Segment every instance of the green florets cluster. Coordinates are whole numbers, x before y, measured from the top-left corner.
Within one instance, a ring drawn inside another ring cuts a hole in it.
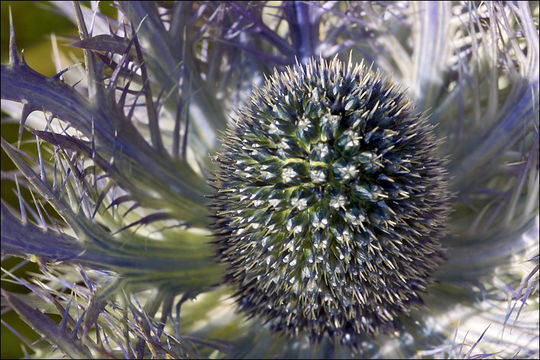
[[[439,240],[443,235],[449,197],[445,180],[444,161],[436,155],[437,142],[426,120],[414,111],[402,92],[377,73],[372,72],[361,64],[354,67],[335,59],[329,63],[314,60],[273,75],[262,88],[255,91],[223,139],[223,151],[217,156],[216,193],[213,199],[218,255],[227,266],[226,280],[234,285],[240,307],[251,315],[259,315],[268,320],[274,329],[293,335],[306,332],[314,342],[326,335],[357,348],[361,334],[374,334],[396,329],[398,315],[421,301],[420,296],[429,282],[429,276],[442,261],[443,253]]]

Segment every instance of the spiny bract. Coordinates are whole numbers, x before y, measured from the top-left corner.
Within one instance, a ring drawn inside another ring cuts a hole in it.
[[[217,156],[216,193],[212,202],[215,219],[214,225],[219,258],[227,265],[226,280],[235,286],[240,307],[251,315],[263,315],[275,329],[294,336],[306,330],[312,341],[318,341],[326,334],[342,343],[357,347],[362,333],[374,334],[396,329],[398,314],[421,302],[420,293],[425,291],[429,276],[442,261],[443,253],[439,240],[444,233],[444,224],[448,209],[448,192],[445,179],[444,160],[436,155],[437,141],[423,117],[415,113],[403,93],[380,75],[361,65],[345,64],[336,59],[327,64],[323,59],[274,73],[262,88],[255,91],[223,139],[223,151]]]

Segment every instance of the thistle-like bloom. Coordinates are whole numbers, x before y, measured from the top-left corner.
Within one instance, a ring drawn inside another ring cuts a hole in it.
[[[1,248],[3,259],[22,261],[14,268],[3,261],[2,321],[17,336],[28,357],[170,358],[311,357],[538,357],[538,311],[539,73],[538,2],[138,2],[121,1],[111,17],[103,15],[94,1],[91,9],[77,3],[53,2],[55,10],[78,25],[79,35],[69,45],[83,49],[84,58],[65,60],[63,48],[52,38],[57,75],[49,77],[32,70],[15,44],[20,30],[11,29],[9,62],[1,66],[2,130],[2,161]],[[9,320],[13,311],[36,332],[37,344]],[[373,71],[339,63],[351,54],[351,64],[371,64]],[[20,272],[28,262],[38,264],[22,278]],[[271,192],[255,191],[262,184],[271,184]],[[8,281],[24,289],[17,292],[8,289]],[[410,305],[421,297],[423,306]],[[14,26],[21,14],[14,10]]]
[[[224,149],[216,158],[219,163],[215,201],[219,255],[228,266],[226,277],[237,290],[240,306],[252,314],[263,314],[274,328],[296,336],[306,330],[312,340],[320,340],[325,333],[342,343],[356,347],[361,335],[397,330],[397,314],[409,309],[412,304],[421,302],[419,293],[427,288],[428,277],[443,259],[440,241],[449,206],[443,162],[435,152],[436,144],[431,128],[421,115],[416,114],[402,92],[385,79],[361,65],[343,64],[335,58],[331,63],[312,61],[270,76],[263,88],[254,92],[223,140]]]

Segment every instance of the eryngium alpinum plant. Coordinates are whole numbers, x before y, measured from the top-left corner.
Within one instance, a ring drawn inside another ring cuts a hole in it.
[[[16,169],[2,172],[2,253],[39,264],[40,271],[22,279],[10,268],[3,269],[3,280],[27,287],[23,295],[2,290],[2,314],[13,310],[43,338],[34,344],[9,323],[29,356],[137,358],[230,357],[538,357],[538,189],[538,85],[539,69],[538,2],[439,3],[301,2],[118,2],[118,18],[107,18],[97,8],[59,2],[51,5],[79,26],[80,39],[70,39],[71,45],[84,49],[84,58],[63,69],[57,56],[58,75],[49,78],[29,68],[16,45],[16,31],[11,30],[9,63],[1,66],[2,148]],[[19,140],[4,140],[4,128],[19,123]],[[17,194],[13,204],[4,191]]]

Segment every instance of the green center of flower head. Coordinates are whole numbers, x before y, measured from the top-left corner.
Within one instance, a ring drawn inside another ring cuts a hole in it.
[[[437,141],[422,116],[414,112],[403,93],[377,73],[372,72],[361,64],[354,67],[334,59],[331,63],[313,60],[306,65],[297,65],[269,78],[264,86],[254,92],[223,140],[223,150],[218,156],[217,191],[213,199],[218,255],[227,266],[226,280],[234,285],[240,307],[251,315],[261,315],[276,329],[291,335],[306,332],[314,342],[326,335],[357,348],[361,334],[374,334],[396,329],[398,314],[421,302],[420,293],[425,291],[430,275],[442,261],[443,254],[439,241],[444,232],[444,220],[448,211],[448,197],[443,160],[436,155]]]

